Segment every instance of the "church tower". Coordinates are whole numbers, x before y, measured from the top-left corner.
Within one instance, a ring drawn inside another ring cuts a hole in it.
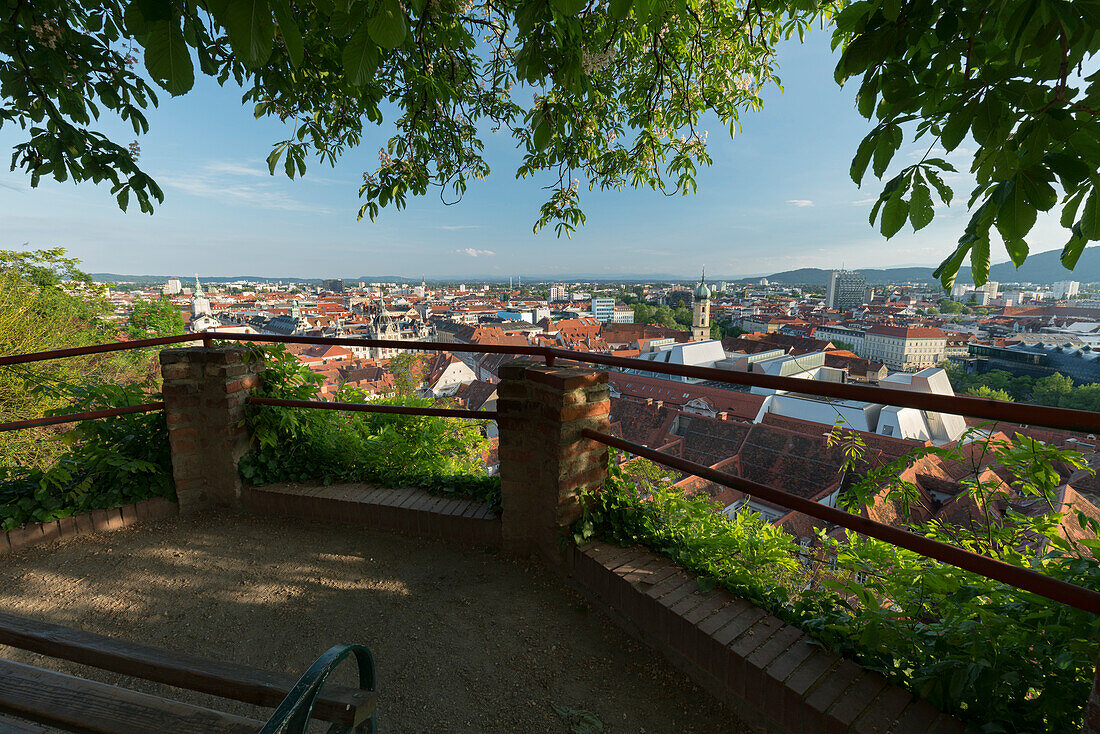
[[[192,295],[192,314],[193,318],[197,318],[203,315],[212,316],[212,311],[211,306],[203,291],[200,281],[196,273],[195,278],[195,288]]]
[[[705,283],[705,269],[704,269],[699,283],[694,292],[694,300],[692,330],[692,341],[704,341],[710,339],[710,301],[711,291]]]

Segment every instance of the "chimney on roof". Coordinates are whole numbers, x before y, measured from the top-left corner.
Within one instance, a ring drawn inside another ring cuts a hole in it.
[[[645,400],[645,404],[650,405],[654,404],[653,403],[653,399],[651,398],[646,398]]]
[[[658,400],[653,403],[659,410],[663,405],[663,401]]]
[[[726,411],[721,411],[716,414],[717,419],[721,420],[723,421],[728,420],[728,415]]]

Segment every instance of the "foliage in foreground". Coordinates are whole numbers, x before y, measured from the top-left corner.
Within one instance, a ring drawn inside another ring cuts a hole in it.
[[[167,428],[162,410],[80,422],[67,433],[54,435],[54,440],[68,446],[48,467],[0,465],[0,530],[11,529],[30,522],[46,522],[98,509],[115,507],[156,496],[174,497],[174,491]],[[64,390],[66,406],[50,412],[60,414],[134,405],[148,402],[152,398],[139,388],[105,385],[92,387],[69,387]]]
[[[151,82],[175,97],[192,91],[197,74],[241,86],[257,117],[275,117],[289,129],[267,157],[272,173],[280,165],[290,178],[305,174],[309,157],[330,164],[363,141],[366,128],[393,119],[392,137],[379,153],[379,167],[363,174],[361,218],[434,190],[455,200],[491,170],[483,154],[487,134],[510,134],[523,155],[516,177],[547,176],[550,186],[535,225],[568,234],[585,222],[578,190],[643,187],[683,196],[696,190],[697,169],[711,164],[704,125],[713,119],[734,135],[745,112],[759,109],[770,85],[779,86],[777,47],[817,26],[829,26],[838,55],[834,80],[858,86],[855,103],[871,128],[853,155],[852,179],[885,178],[909,137],[925,155],[892,171],[870,214],[885,237],[892,237],[908,222],[918,231],[934,220],[936,199],[951,204],[949,152],[968,162],[976,185],[966,206],[971,214],[955,249],[936,273],[948,288],[968,255],[975,284],[987,281],[992,243],[1002,241],[1013,263],[1023,263],[1038,212],[1059,210],[1067,238],[1061,262],[1072,270],[1086,242],[1100,240],[1098,74],[1082,77],[1100,48],[1099,0],[1003,0],[995,4],[940,0],[760,0],[746,3],[691,0],[487,0],[483,3],[451,0],[206,0],[190,3],[45,0],[13,3],[0,17],[0,124],[24,131],[10,161],[36,184],[42,179],[108,182],[122,210],[134,199],[148,213],[164,192],[138,164],[140,150],[99,119],[119,117],[138,135],[148,132],[147,110],[159,103]]]
[[[23,252],[0,250],[0,355],[11,355],[115,341],[114,327],[106,318],[111,311],[101,288],[79,269],[79,260],[67,257],[61,248]],[[43,361],[0,368],[0,422],[31,419],[62,412],[68,398],[66,385],[137,384],[154,374],[155,363],[147,350]],[[0,433],[0,465],[14,465],[47,470],[64,450],[64,445],[53,439],[57,428],[45,427]]]
[[[486,475],[482,454],[487,446],[478,422],[463,419],[259,406],[251,407],[246,419],[253,441],[253,449],[240,462],[241,475],[249,484],[260,485],[286,481],[369,482],[392,486],[418,486],[435,493],[470,497],[487,502],[497,512],[500,508],[500,479]],[[261,349],[265,364],[262,387],[255,392],[257,396],[314,401],[322,378],[300,364],[281,344]],[[434,400],[403,396],[370,402],[374,404],[433,407]],[[366,403],[369,398],[361,391],[344,387],[334,397],[339,402]]]
[[[719,584],[802,629],[829,648],[846,655],[968,721],[975,732],[1077,731],[1094,675],[1100,622],[1092,615],[934,561],[883,542],[849,533],[839,540],[821,535],[819,548],[802,549],[786,533],[747,511],[729,517],[716,512],[708,498],[688,498],[670,485],[637,482],[612,460],[606,485],[589,499],[589,509],[576,528],[577,540],[594,537],[625,544],[640,543],[701,574],[703,586]],[[1064,542],[1054,530],[1060,518],[1050,512],[1033,518],[1010,515],[994,535],[999,559],[1092,589],[1100,589],[1099,541],[1086,541],[1087,551]],[[1015,489],[1038,500],[1049,496],[1051,461],[1054,455],[1077,462],[1080,457],[1047,449],[1033,462],[1028,457],[1035,444],[989,447],[1016,477]],[[984,533],[960,533],[958,527],[919,528],[918,532],[980,550]],[[1050,541],[1040,551],[1020,546],[1016,540],[1039,537]],[[977,482],[966,491],[979,500],[990,489]],[[1074,517],[1071,521],[1097,529],[1088,518]],[[890,467],[875,478],[900,473],[900,467]],[[900,495],[908,489],[899,485],[890,489]]]

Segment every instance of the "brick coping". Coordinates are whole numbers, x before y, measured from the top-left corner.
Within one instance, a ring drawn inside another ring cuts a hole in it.
[[[770,731],[791,734],[846,732],[865,734],[961,734],[966,726],[902,688],[889,684],[883,677],[825,649],[800,630],[721,588],[701,594],[697,575],[646,549],[597,542],[569,548],[567,561],[577,581],[628,631],[662,651],[671,661],[751,723]]]
[[[8,531],[0,531],[0,555],[84,534],[115,530],[141,522],[171,518],[178,514],[178,504],[163,497],[154,497],[114,508],[98,509],[82,514],[44,523],[30,523]]]
[[[337,523],[363,526],[368,528],[481,545],[499,545],[501,541],[501,520],[485,503],[470,499],[439,496],[418,488],[386,488],[363,484],[338,484],[326,486],[310,486],[291,484],[277,484],[260,487],[243,487],[242,499],[245,509],[256,513],[308,518]]]

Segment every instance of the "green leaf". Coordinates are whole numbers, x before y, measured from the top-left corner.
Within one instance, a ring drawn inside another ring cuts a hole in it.
[[[536,149],[540,151],[545,150],[552,136],[552,131],[544,118],[536,126],[533,133],[533,143]]]
[[[269,167],[269,173],[274,176],[275,169],[285,149],[285,144],[280,144],[273,149],[267,158],[267,162]]]
[[[372,78],[378,66],[380,58],[378,47],[371,39],[369,22],[363,22],[352,36],[342,52],[342,64],[349,83],[358,86],[363,86]]]
[[[878,137],[873,157],[873,173],[880,178],[884,174],[896,150],[902,145],[902,131],[899,125],[891,125],[889,129]]]
[[[1096,188],[1093,188],[1085,202],[1080,221],[1080,235],[1087,240],[1100,240],[1100,197]]]
[[[850,170],[850,175],[852,179],[857,185],[861,184],[862,179],[864,175],[872,154],[875,152],[876,141],[874,137],[869,135],[862,140],[853,159]]]
[[[267,61],[272,50],[275,27],[267,0],[230,0],[226,13],[226,28],[233,51],[248,68],[257,68]]]
[[[1064,189],[1068,191],[1074,188],[1089,177],[1090,171],[1088,165],[1078,157],[1063,153],[1050,153],[1044,156],[1043,161],[1059,178]]]
[[[404,42],[406,35],[406,17],[399,3],[395,0],[382,0],[375,15],[368,22],[368,28],[371,38],[383,48],[392,49],[396,48]]]
[[[972,235],[964,235],[955,251],[940,264],[933,273],[933,277],[939,279],[944,289],[950,291],[954,283],[963,260],[969,251]]]
[[[621,20],[627,17],[630,11],[632,4],[632,0],[610,0],[609,7],[609,13],[611,17],[617,20]]]
[[[303,59],[304,52],[302,35],[294,19],[293,12],[289,0],[272,0],[272,5],[278,24],[278,29],[292,64],[296,67],[300,67]]]
[[[1016,186],[1021,189],[1026,201],[1040,211],[1047,211],[1057,203],[1057,192],[1049,182],[1048,173],[1045,169],[1037,168],[1031,168],[1018,174],[1015,178]]]
[[[1087,190],[1086,188],[1082,188],[1070,198],[1063,203],[1063,208],[1060,219],[1061,225],[1068,229],[1072,227],[1077,217],[1077,212]]]
[[[148,25],[143,41],[145,48],[145,66],[151,77],[162,87],[175,97],[190,91],[194,83],[194,70],[192,60],[180,26],[180,19],[176,18],[168,21],[157,21]]]
[[[1073,270],[1077,263],[1082,252],[1087,244],[1088,240],[1078,234],[1075,227],[1074,233],[1064,247],[1060,257],[1061,264],[1068,270]]]
[[[551,0],[553,7],[561,14],[567,16],[576,16],[586,5],[588,0]]]
[[[1006,249],[1014,265],[1017,269],[1026,260],[1029,250],[1027,243],[1022,238],[1018,239],[1010,239],[1006,238],[1004,241]]]
[[[900,197],[902,192],[900,187],[886,202],[882,210],[882,215],[880,223],[880,231],[888,240],[901,229],[909,215],[909,208],[908,203]]]
[[[1013,181],[1006,184],[1010,190],[997,210],[996,219],[996,227],[1006,241],[1025,237],[1035,224],[1037,213],[1036,208],[1027,200],[1023,186],[1018,185],[1017,181]]]
[[[949,205],[953,197],[953,190],[945,183],[937,172],[932,170],[925,170],[925,175],[936,189],[941,199],[944,203]]]
[[[917,182],[913,188],[909,208],[909,218],[914,231],[918,231],[928,225],[934,218],[933,204],[928,187],[924,183]]]
[[[990,264],[990,240],[987,230],[982,234],[978,234],[974,239],[970,252],[971,268],[971,274],[974,284],[978,286],[985,284],[988,280]]]
[[[971,118],[966,110],[961,109],[954,112],[941,127],[941,133],[940,140],[945,150],[950,152],[956,148],[962,141],[965,137],[969,129]]]

